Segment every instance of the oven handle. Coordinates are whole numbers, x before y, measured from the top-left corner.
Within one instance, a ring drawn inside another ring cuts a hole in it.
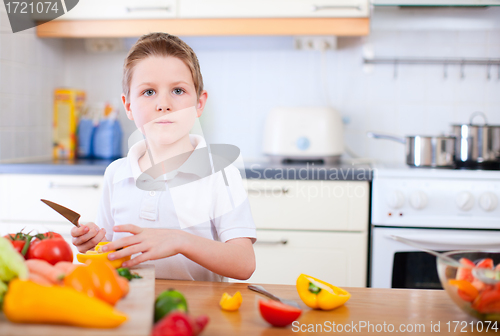
[[[492,248],[500,249],[500,239],[488,237],[484,238],[473,237],[467,236],[467,237],[450,234],[447,238],[429,238],[428,236],[420,235],[413,235],[409,237],[403,235],[399,235],[401,237],[419,244],[447,246],[449,246],[455,249],[465,248],[470,249]],[[393,240],[389,234],[385,236],[386,239]]]

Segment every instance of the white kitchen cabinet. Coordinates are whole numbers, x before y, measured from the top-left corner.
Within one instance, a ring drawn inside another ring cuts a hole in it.
[[[46,199],[55,202],[71,209],[81,214],[80,222],[95,221],[103,183],[103,176],[83,175],[48,175],[42,174],[38,175],[26,174],[0,174],[0,221],[5,222],[33,223],[38,222],[61,223],[69,222],[39,199]]]
[[[317,230],[356,231],[362,232],[367,231],[368,225],[369,191],[369,185],[367,181],[327,181],[293,180],[246,180],[246,186],[254,220],[259,229]]]
[[[178,9],[178,17],[181,18],[312,18],[357,17],[369,17],[369,0],[179,0]]]
[[[363,181],[279,180],[249,179],[244,181],[257,231],[257,241],[254,245],[256,260],[256,271],[247,282],[256,283],[285,284],[294,284],[298,276],[303,273],[331,283],[337,286],[360,287],[366,286],[367,273],[367,264],[369,192],[369,182]]]
[[[57,20],[97,20],[120,19],[162,19],[175,18],[177,15],[177,0],[89,0],[80,0],[78,4],[71,10]]]
[[[247,282],[256,283],[287,284],[294,285],[298,276],[302,273],[315,277],[338,286],[357,287],[366,287],[367,243],[367,233],[333,232],[319,232],[264,230],[258,230],[257,241],[254,245],[254,249],[256,257],[256,269],[253,275]]]
[[[41,201],[39,199],[47,199],[67,207],[81,214],[80,222],[83,223],[95,220],[101,195],[103,180],[103,176],[85,175],[50,175],[42,174],[38,175],[26,174],[0,174],[0,235],[22,231],[27,232],[41,232],[53,231],[59,233],[71,246],[76,259],[77,248],[72,245],[70,232],[73,226],[70,222]]]

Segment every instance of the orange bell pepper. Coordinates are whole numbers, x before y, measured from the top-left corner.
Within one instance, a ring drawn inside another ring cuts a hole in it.
[[[228,311],[233,311],[238,310],[241,305],[242,301],[242,297],[241,293],[238,291],[232,296],[230,296],[227,292],[223,293],[223,295],[219,303],[222,309]]]
[[[95,297],[95,291],[93,282],[91,274],[88,268],[88,266],[84,265],[78,265],[72,272],[65,276],[63,281],[65,286],[70,287],[91,297]]]
[[[87,261],[88,268],[94,285],[96,297],[113,305],[124,295],[118,280],[119,276],[115,269],[110,262],[100,259],[95,259]]]
[[[458,280],[450,279],[448,282],[449,284],[458,288],[457,294],[458,292],[458,294],[464,301],[471,302],[477,297],[479,293],[478,289],[474,286],[467,280]]]

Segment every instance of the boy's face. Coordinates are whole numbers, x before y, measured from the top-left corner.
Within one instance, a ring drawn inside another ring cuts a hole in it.
[[[175,57],[149,57],[138,62],[135,66],[130,85],[129,100],[122,94],[122,100],[129,119],[134,121],[136,125],[145,135],[148,141],[158,144],[171,144],[188,134],[194,124],[196,118],[201,116],[207,97],[207,92],[203,91],[198,101],[194,84],[190,70],[183,61]]]

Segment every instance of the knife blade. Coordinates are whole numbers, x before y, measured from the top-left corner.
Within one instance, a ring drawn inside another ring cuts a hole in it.
[[[284,304],[295,307],[299,309],[301,309],[298,303],[292,300],[285,299],[278,297],[271,293],[267,291],[264,287],[257,285],[247,285],[248,289],[252,290],[268,297],[273,300],[282,302]]]
[[[41,199],[42,203],[43,202],[60,214],[68,220],[77,227],[80,227],[79,222],[80,214],[77,213],[65,207],[51,201],[45,200],[46,199]]]

